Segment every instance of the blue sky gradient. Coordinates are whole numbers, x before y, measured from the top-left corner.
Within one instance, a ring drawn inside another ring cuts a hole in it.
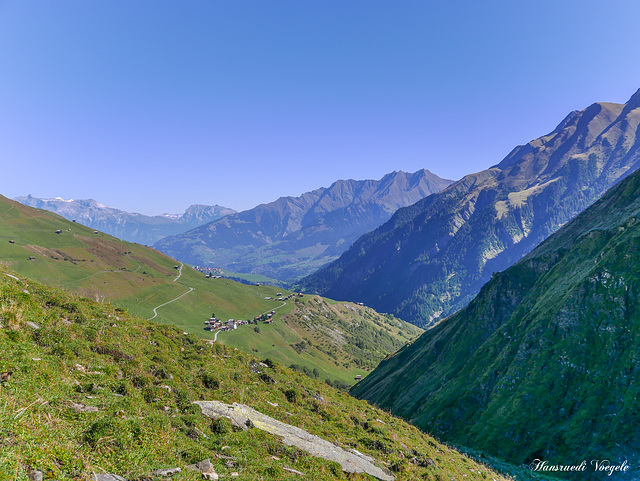
[[[140,0],[132,1],[0,0],[0,194],[10,197],[30,193],[39,197],[92,198],[114,207],[149,214],[183,211],[190,203],[219,204],[241,210],[287,195],[297,195],[345,178],[379,178],[390,171],[428,169],[443,177],[455,179],[498,163],[514,147],[551,131],[571,110],[582,109],[597,101],[625,102],[640,87],[639,30],[640,3],[636,0],[449,1],[188,1]]]

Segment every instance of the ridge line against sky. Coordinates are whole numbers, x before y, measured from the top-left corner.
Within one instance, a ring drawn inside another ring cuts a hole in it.
[[[413,172],[425,168],[444,178],[457,179],[497,164],[512,148],[550,132],[572,110],[580,110],[597,101],[624,103],[640,86],[640,64],[635,61],[640,43],[640,3],[635,0],[600,2],[593,0],[495,2],[371,1],[214,1],[172,2],[112,0],[108,2],[0,0],[0,157],[2,164],[0,194],[10,197],[31,194],[37,197],[90,198],[119,209],[151,215],[182,212],[191,204],[217,204],[239,210],[324,187],[339,179],[377,179],[394,170]]]

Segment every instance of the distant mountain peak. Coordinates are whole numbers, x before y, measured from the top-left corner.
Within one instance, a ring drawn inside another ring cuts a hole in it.
[[[222,267],[236,272],[257,273],[287,281],[304,275],[339,255],[360,235],[380,225],[400,207],[411,205],[433,192],[439,191],[452,183],[424,169],[414,173],[395,171],[385,175],[379,180],[337,180],[330,185],[295,197],[281,197],[272,202],[224,218],[178,236],[161,240],[154,247],[184,262],[205,266]]]
[[[165,214],[158,216],[147,216],[142,214],[123,211],[101,203],[93,199],[66,199],[59,197],[45,199],[35,197],[30,194],[26,196],[15,197],[15,200],[25,205],[51,211],[69,220],[75,220],[80,223],[123,239],[129,241],[147,245],[152,244],[164,237],[180,233],[237,211],[217,205],[213,206],[195,205],[191,206],[182,214]]]
[[[640,90],[625,104],[595,103],[580,111],[570,112],[552,132],[515,148],[498,164],[487,170],[466,176],[440,193],[431,195],[411,206],[400,209],[386,224],[359,239],[338,259],[300,282],[307,291],[342,300],[362,301],[382,312],[390,312],[403,319],[423,326],[464,306],[496,271],[503,270],[529,252],[539,243],[593,202],[607,189],[640,166],[640,94]]]

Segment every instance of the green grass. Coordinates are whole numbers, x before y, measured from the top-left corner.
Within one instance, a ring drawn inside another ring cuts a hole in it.
[[[320,379],[352,384],[356,375],[365,375],[383,358],[418,336],[421,331],[412,326],[370,311],[364,316],[346,308],[346,304],[325,300],[326,309],[314,308],[311,314],[318,329],[312,329],[304,322],[303,301],[286,303],[265,299],[281,292],[286,296],[291,292],[280,287],[248,285],[225,279],[206,278],[203,274],[185,265],[179,278],[178,262],[148,247],[126,242],[69,221],[49,212],[31,208],[0,197],[0,257],[3,263],[22,275],[98,301],[108,300],[140,317],[148,319],[154,316],[154,308],[179,297],[176,301],[159,308],[153,322],[174,325],[203,339],[213,339],[214,333],[204,329],[205,323],[213,314],[224,321],[231,319],[250,320],[263,313],[276,309],[274,325],[260,325],[260,335],[250,326],[244,326],[233,332],[220,334],[219,341],[263,357],[269,356],[286,365],[294,364],[318,371]],[[349,345],[354,345],[361,335],[374,336],[370,329],[355,330],[348,327],[356,322],[374,328],[385,342],[367,343],[367,348],[343,352],[329,333],[336,330],[346,336]],[[294,347],[306,338],[316,345],[298,353]]]
[[[272,278],[259,274],[250,274],[233,272],[222,269],[221,268],[221,272],[223,276],[236,279],[241,279],[253,283],[280,284],[281,282],[276,279]]]
[[[217,340],[226,344],[260,356],[269,357],[287,366],[294,364],[306,368],[312,372],[316,369],[318,378],[324,380],[339,381],[350,385],[354,384],[356,375],[366,376],[383,358],[417,337],[422,331],[414,326],[402,322],[389,316],[383,316],[368,308],[348,303],[330,302],[318,296],[305,296],[301,298],[296,297],[284,307],[277,310],[272,324],[260,323],[256,326],[244,326],[233,331],[220,333]]]
[[[415,342],[384,362],[351,392],[401,416],[455,444],[468,446],[515,464],[528,464],[542,458],[551,464],[578,465],[584,460],[609,459],[619,463],[627,460],[632,470],[624,475],[637,478],[639,434],[638,423],[640,381],[637,372],[640,343],[640,231],[640,173],[636,172],[612,188],[599,200],[511,268],[496,274],[482,289],[477,297],[465,308],[433,327]],[[592,464],[586,473],[558,473],[565,478],[597,478]]]
[[[201,479],[201,475],[184,470],[184,466],[210,457],[218,473],[228,480],[234,471],[244,480],[277,480],[300,479],[282,468],[289,467],[324,480],[371,479],[363,475],[345,475],[337,464],[310,456],[257,429],[234,431],[227,422],[207,420],[191,401],[210,400],[244,403],[276,419],[302,428],[328,440],[372,456],[393,471],[398,480],[505,479],[391,415],[277,363],[271,368],[259,367],[277,382],[265,383],[249,368],[258,358],[219,344],[210,344],[175,327],[160,325],[137,318],[110,304],[70,295],[53,287],[47,287],[0,266],[0,371],[13,371],[13,377],[0,388],[0,479],[27,480],[28,469],[40,469],[47,479],[80,480],[93,472],[118,474],[128,479],[141,479],[158,468],[181,467],[184,471],[171,479],[184,480]],[[433,459],[434,467],[420,467],[408,461],[413,457]],[[77,412],[72,403],[95,407],[97,412]],[[26,322],[36,322],[41,328],[31,328]]]

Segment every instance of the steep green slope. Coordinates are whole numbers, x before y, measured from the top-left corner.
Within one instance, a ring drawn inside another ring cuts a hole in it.
[[[412,206],[399,210],[385,225],[362,237],[337,260],[302,281],[304,290],[337,299],[361,301],[381,312],[388,312],[418,325],[426,326],[466,305],[495,272],[506,269],[603,194],[607,189],[640,166],[640,138],[637,134],[640,121],[640,90],[625,104],[597,103],[580,112],[573,112],[551,133],[514,149],[500,164],[482,172],[467,176],[441,192],[430,196]]]
[[[321,188],[297,197],[285,197],[240,213],[234,214],[177,236],[169,237],[158,242],[155,247],[173,257],[195,265],[219,267],[236,272],[261,274],[284,281],[290,281],[308,274],[339,256],[361,235],[384,223],[398,208],[410,205],[430,194],[441,190],[452,183],[424,169],[414,173],[393,172],[378,180],[339,180],[327,188]]]
[[[385,357],[401,348],[405,344],[416,339],[423,331],[416,327],[387,315],[383,316],[372,309],[348,303],[335,303],[317,296],[295,297],[291,307],[283,314],[279,309],[273,323],[268,325],[261,322],[256,326],[247,326],[233,331],[220,333],[217,340],[231,347],[236,347],[263,357],[269,357],[287,366],[295,365],[296,369],[302,370],[319,379],[339,380],[343,384],[353,384],[357,375],[365,376],[377,366]]]
[[[640,448],[640,375],[640,176],[640,172],[631,175],[514,266],[494,276],[468,306],[426,332],[420,339],[383,363],[361,383],[353,388],[352,393],[407,419],[450,442],[466,445],[517,463],[528,463],[538,459],[561,465],[578,465],[583,461],[609,459],[613,465],[627,461],[632,471],[613,475],[628,480],[639,476]],[[574,477],[597,477],[590,463],[586,473],[574,473]]]
[[[269,325],[242,326],[233,333],[221,333],[219,340],[233,347],[240,347],[261,356],[270,356],[283,364],[305,366],[311,373],[316,368],[321,379],[353,384],[357,375],[365,375],[383,358],[420,333],[415,327],[367,309],[367,319],[351,306],[341,305],[342,316],[332,311],[339,308],[321,309],[311,326],[293,300],[275,301],[280,290],[286,296],[291,293],[275,287],[242,284],[226,279],[208,279],[202,274],[148,247],[129,243],[66,220],[52,213],[27,207],[16,202],[0,197],[0,261],[25,276],[97,300],[107,299],[141,317],[177,326],[202,338],[213,339],[215,334],[205,329],[205,323],[213,314],[224,321],[231,319],[252,320],[263,313],[275,310],[274,323]],[[347,326],[362,323],[363,328],[347,330]],[[282,324],[282,316],[287,316],[288,324]],[[376,339],[375,343],[368,342],[371,335]],[[356,344],[367,345],[364,349],[357,348]],[[305,350],[297,347],[306,342]],[[297,304],[307,303],[300,298]],[[341,349],[346,342],[348,350]]]
[[[370,476],[344,473],[339,464],[315,457],[282,443],[280,439],[257,429],[233,430],[227,421],[206,419],[193,401],[212,400],[243,403],[276,419],[304,429],[327,440],[369,455],[399,480],[484,479],[505,479],[396,418],[296,372],[272,363],[260,366],[259,359],[217,344],[208,344],[173,327],[159,325],[127,315],[109,304],[71,296],[62,291],[30,281],[0,265],[0,372],[13,374],[0,387],[0,479],[26,481],[29,471],[40,470],[46,479],[69,480],[89,479],[92,473],[112,473],[130,480],[150,479],[150,473],[161,468],[183,468],[172,480],[201,480],[203,475],[185,468],[208,457],[222,479],[261,480],[300,479],[298,472],[324,480],[366,480]]]

